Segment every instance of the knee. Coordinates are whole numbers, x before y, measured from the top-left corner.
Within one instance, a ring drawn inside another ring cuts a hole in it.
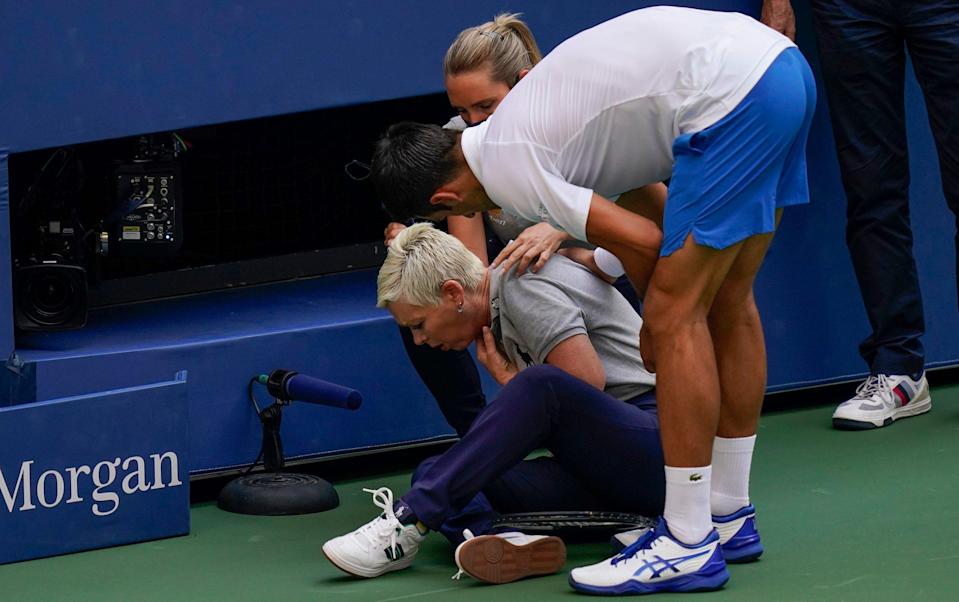
[[[545,386],[550,382],[562,377],[568,373],[554,366],[545,364],[541,364],[528,367],[522,370],[506,385],[517,389],[538,388]]]
[[[504,403],[514,409],[518,408],[541,409],[542,405],[555,397],[553,392],[556,388],[557,383],[562,383],[573,377],[561,369],[554,366],[542,364],[529,367],[522,370],[502,389],[497,399],[497,403]],[[561,384],[558,389],[564,388]]]
[[[677,334],[705,318],[707,311],[693,303],[685,302],[673,295],[655,291],[651,288],[644,302],[644,320],[643,329],[655,340]]]

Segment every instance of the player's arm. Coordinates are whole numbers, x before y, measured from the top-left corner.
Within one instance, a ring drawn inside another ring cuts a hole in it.
[[[484,266],[488,266],[489,260],[487,253],[486,238],[482,214],[477,214],[471,217],[450,215],[447,219],[449,234],[460,240],[469,250],[481,260]]]
[[[653,221],[662,230],[663,218],[668,189],[664,183],[653,183],[626,192],[620,195],[616,201],[617,205]]]
[[[654,222],[661,231],[662,227],[667,193],[667,187],[661,183],[653,183],[624,193],[615,201],[617,205],[629,210]],[[613,283],[624,274],[624,269],[620,260],[607,250],[598,246],[594,251],[580,248],[574,248],[561,249],[557,252],[586,267],[597,276],[607,282]]]
[[[605,389],[605,371],[599,357],[586,334],[576,334],[560,342],[547,354],[546,363],[555,366],[601,390]]]
[[[590,204],[586,227],[586,232],[588,241],[611,252],[621,261],[626,272],[640,297],[644,296],[659,254],[662,238],[662,230],[650,219],[618,206],[600,195],[593,193]]]

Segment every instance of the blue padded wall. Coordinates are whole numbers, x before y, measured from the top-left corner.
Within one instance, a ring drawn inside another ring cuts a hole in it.
[[[191,2],[187,0],[67,3],[53,0],[26,3],[0,0],[0,82],[0,147],[8,146],[13,152],[92,140],[436,92],[442,89],[441,67],[444,50],[459,31],[506,9],[524,11],[545,50],[579,30],[648,2],[553,0],[549,2],[488,0],[450,2],[369,0],[258,2],[223,1]],[[755,12],[758,1],[702,1],[677,4]]]

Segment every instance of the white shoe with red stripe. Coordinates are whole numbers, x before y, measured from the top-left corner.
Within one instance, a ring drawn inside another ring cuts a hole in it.
[[[927,380],[924,373],[918,381],[904,375],[887,375],[881,374],[868,377],[857,389],[854,397],[839,405],[833,415],[833,426],[840,429],[859,430],[876,428],[886,426],[898,419],[917,415],[927,412],[931,409],[931,399]]]

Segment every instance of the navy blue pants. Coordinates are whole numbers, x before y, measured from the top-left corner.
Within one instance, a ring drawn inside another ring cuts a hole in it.
[[[846,239],[873,333],[860,344],[860,352],[873,373],[920,375],[924,367],[924,352],[921,337],[925,329],[922,302],[914,257],[908,202],[909,174],[904,102],[904,73],[907,48],[925,100],[939,157],[944,193],[949,206],[959,221],[959,0],[917,0],[906,2],[887,0],[812,0],[820,56],[847,203]]]
[[[664,466],[654,394],[647,394],[628,402],[620,401],[557,368],[540,365],[523,370],[505,386],[495,400],[486,407],[463,438],[442,455],[425,461],[415,473],[412,488],[398,503],[408,506],[422,523],[441,532],[455,544],[462,541],[462,530],[467,527],[476,534],[487,532],[497,513],[557,510],[615,510],[654,516],[662,513],[665,493]],[[553,456],[523,461],[530,452],[545,447]]]

